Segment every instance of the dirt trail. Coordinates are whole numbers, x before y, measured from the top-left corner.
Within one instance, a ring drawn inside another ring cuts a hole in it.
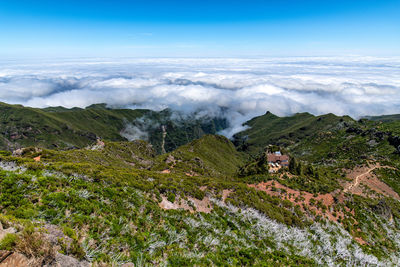
[[[366,191],[364,186],[368,187],[370,190],[374,191],[379,194],[384,194],[382,195],[390,196],[396,199],[400,200],[400,196],[389,186],[378,178],[372,171],[379,168],[383,168],[396,169],[390,166],[381,166],[380,164],[376,164],[371,167],[366,167],[366,166],[355,169],[348,173],[347,177],[353,180],[353,181],[345,185],[344,186],[343,193],[350,192],[350,193],[364,196],[369,197],[374,197]]]
[[[361,181],[361,178],[367,175],[372,171],[375,169],[380,167],[381,166],[377,165],[371,168],[367,169],[367,171],[363,172],[363,173],[356,176],[354,182],[351,183],[344,188],[343,192],[345,193],[349,191],[353,188],[359,185]]]
[[[166,127],[167,126],[163,125],[161,126],[162,130],[162,142],[161,146],[162,154],[165,154],[166,153],[165,146],[165,139],[167,134]]]
[[[162,199],[162,200],[159,204],[160,207],[165,210],[178,209],[182,209],[190,211],[192,213],[199,212],[210,213],[213,209],[213,207],[209,197],[205,197],[201,200],[191,197],[187,197],[188,200],[185,200],[178,197],[174,202],[172,202],[168,201],[167,197],[161,195]],[[191,202],[191,205],[188,203]]]

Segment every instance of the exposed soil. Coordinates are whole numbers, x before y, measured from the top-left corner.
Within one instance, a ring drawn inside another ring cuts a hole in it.
[[[250,184],[247,186],[263,191],[272,196],[276,196],[290,201],[295,205],[299,205],[303,212],[306,211],[304,207],[311,211],[313,211],[318,215],[320,215],[332,221],[338,221],[339,216],[343,216],[343,212],[337,211],[335,217],[333,210],[331,206],[335,203],[333,195],[331,193],[325,194],[319,194],[314,197],[314,195],[308,192],[295,190],[285,186],[276,181],[268,181],[268,182],[257,184]],[[325,213],[323,210],[322,206],[326,207]]]
[[[353,181],[345,185],[343,192],[345,192],[343,193],[349,192],[353,193],[354,189],[358,187],[359,186],[361,181],[363,180],[368,176],[370,176],[370,173],[375,169],[379,167],[379,164],[376,165],[372,167],[360,167],[353,170],[348,173],[347,178],[352,179]]]
[[[199,176],[200,175],[196,173],[191,170],[190,172],[185,172],[185,175],[191,177],[195,176]]]
[[[177,198],[173,203],[169,201],[168,200],[165,196],[162,196],[162,200],[159,204],[159,206],[163,209],[167,210],[176,209],[182,209],[190,211],[191,213],[198,212],[210,213],[212,210],[212,204],[209,198],[204,196],[203,200],[195,199],[197,198],[188,197],[188,201],[185,200],[181,198]],[[189,202],[193,203],[191,204],[193,205],[189,205]]]
[[[234,191],[232,190],[228,190],[226,189],[222,191],[222,201],[225,202],[226,198]]]
[[[354,241],[355,239],[359,244],[364,245],[368,243],[360,237],[354,237]]]
[[[375,197],[379,194],[392,197],[400,201],[400,196],[390,187],[386,184],[377,178],[373,171],[374,170],[380,168],[393,168],[386,166],[381,166],[378,164],[376,164],[371,167],[367,167],[365,166],[357,168],[349,172],[347,176],[350,179],[352,179],[352,182],[345,184],[343,192],[345,193],[348,192],[359,195],[367,197]],[[367,191],[371,190],[375,193],[372,194]],[[366,190],[367,187],[370,190]]]
[[[312,216],[319,215],[331,221],[338,222],[340,218],[344,218],[344,211],[350,214],[355,215],[354,210],[351,210],[345,206],[343,211],[338,209],[335,211],[336,202],[341,202],[339,196],[345,196],[341,193],[335,192],[324,194],[319,194],[314,197],[314,195],[308,192],[295,190],[287,187],[283,185],[276,181],[269,181],[265,183],[255,184],[250,184],[247,186],[263,191],[272,196],[276,196],[290,201],[294,204],[299,206],[302,211],[310,216],[314,213]],[[353,239],[362,245],[368,243],[359,237]],[[359,224],[356,220],[353,224]]]
[[[368,166],[364,166],[356,168],[347,172],[347,177],[350,181],[342,184],[344,191],[338,190],[330,193],[314,195],[308,192],[295,190],[283,185],[276,181],[270,181],[258,184],[250,184],[247,186],[266,192],[268,195],[280,197],[282,199],[289,200],[294,204],[300,206],[301,210],[307,214],[311,215],[310,212],[324,217],[328,220],[338,222],[339,218],[343,218],[345,212],[355,215],[354,211],[344,206],[344,210],[335,209],[336,203],[344,203],[346,197],[345,193],[357,194],[366,197],[379,197],[379,195],[383,195],[392,197],[400,201],[400,196],[389,186],[377,178],[373,171],[379,168],[391,168],[393,167],[383,166],[378,163]],[[359,237],[353,238],[361,245],[366,244],[366,241]],[[224,201],[231,191],[227,190],[223,190],[223,199]],[[359,224],[356,220],[354,224]]]

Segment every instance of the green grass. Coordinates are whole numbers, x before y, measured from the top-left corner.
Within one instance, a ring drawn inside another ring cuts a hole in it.
[[[13,249],[16,244],[17,239],[17,235],[15,234],[9,233],[7,234],[6,234],[0,242],[0,250],[9,250],[9,251]]]

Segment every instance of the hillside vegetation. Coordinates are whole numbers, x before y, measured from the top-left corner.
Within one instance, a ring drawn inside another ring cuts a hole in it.
[[[39,109],[0,103],[0,149],[7,150],[14,150],[21,147],[34,146],[38,147],[63,149],[80,148],[93,144],[97,138],[113,141],[125,141],[129,139],[147,139],[153,146],[157,153],[174,150],[181,145],[185,144],[206,134],[214,134],[228,126],[225,119],[203,117],[197,118],[196,116],[188,118],[168,110],[157,112],[140,109],[112,109],[103,104],[92,105],[84,109],[78,108],[67,109],[59,107]],[[163,135],[162,126],[165,127],[166,135],[164,139]]]
[[[308,113],[298,113],[289,117],[279,117],[269,112],[265,113],[267,114],[252,119],[245,123],[250,128],[234,135],[234,139],[239,148],[252,154],[260,153],[268,144],[276,144],[284,146],[288,146],[298,142],[305,138],[313,135],[318,132],[327,131],[335,127],[340,123],[353,122],[353,121],[349,116],[340,117],[330,114],[319,116],[315,116]]]
[[[25,137],[13,139],[3,131],[2,136],[7,148],[25,146],[13,152],[0,151],[0,253],[8,251],[40,266],[64,266],[67,259],[83,266],[118,266],[129,263],[139,266],[159,265],[184,266],[228,265],[235,266],[395,266],[400,265],[400,190],[398,186],[400,177],[400,127],[397,121],[354,120],[347,116],[339,117],[331,114],[316,116],[306,113],[296,114],[290,117],[280,117],[267,113],[246,123],[250,128],[235,135],[233,142],[222,136],[204,133],[217,131],[227,126],[223,119],[211,118],[199,121],[193,117],[172,121],[171,111],[154,112],[143,110],[111,110],[100,104],[83,109],[48,108],[43,110],[4,105],[7,114],[1,127],[23,133],[22,121],[33,128]],[[271,173],[267,158],[268,153],[278,150],[290,156],[289,167]],[[120,135],[127,120],[139,129],[148,130],[148,140],[127,141]],[[160,125],[166,125],[170,141],[163,137]],[[70,127],[57,133],[50,132],[64,124]],[[148,126],[147,120],[160,122],[156,127]],[[108,123],[111,128],[101,136],[102,130]],[[76,133],[92,133],[94,138]],[[93,124],[93,128],[83,125],[86,121]],[[67,142],[76,142],[65,150]],[[161,153],[163,141],[166,153]]]

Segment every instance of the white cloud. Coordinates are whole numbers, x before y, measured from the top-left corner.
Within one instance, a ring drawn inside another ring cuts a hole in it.
[[[118,106],[150,108],[158,110],[168,107],[189,113],[201,109],[213,115],[221,114],[221,109],[231,124],[231,128],[223,132],[228,136],[241,129],[241,124],[252,116],[261,115],[268,110],[278,115],[287,115],[297,112],[310,112],[314,114],[321,114],[330,112],[340,115],[348,114],[354,116],[400,113],[400,58],[362,58],[358,57],[340,58],[306,58],[234,59],[180,59],[176,58],[107,60],[99,59],[35,63],[0,63],[0,101],[22,104],[35,107],[59,106],[72,107],[83,107],[96,103],[106,103]]]

